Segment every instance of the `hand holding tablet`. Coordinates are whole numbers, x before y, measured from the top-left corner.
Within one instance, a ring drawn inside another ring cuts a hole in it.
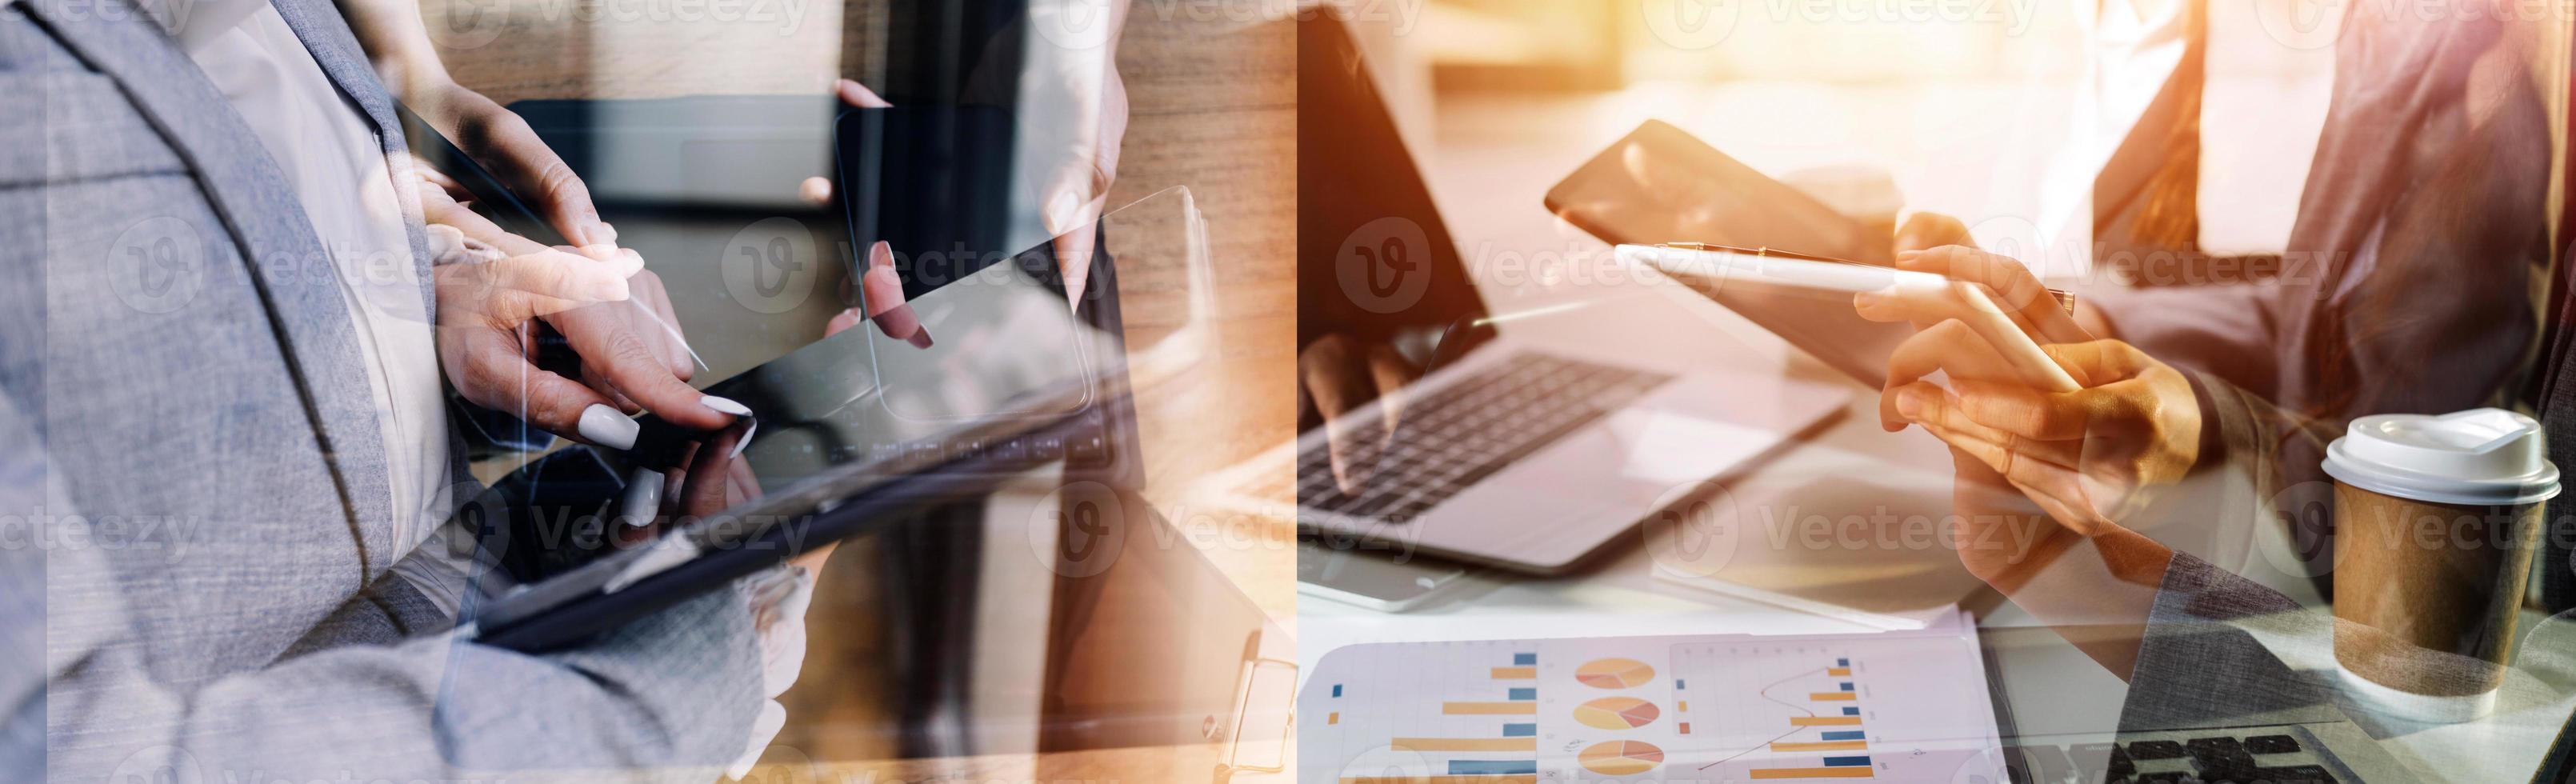
[[[2006,308],[1986,285],[1932,274],[1773,251],[1699,245],[1619,246],[1617,253],[1630,263],[1651,266],[1713,297],[1734,283],[1850,295],[1861,316],[1875,322],[1913,322],[1921,332],[1901,343],[1886,358],[1885,388],[1893,389],[1939,370],[1954,378],[1993,381],[2017,381],[2047,392],[2074,392],[2084,387],[2081,381],[2042,351],[2031,333],[2082,340],[2089,338],[2064,315],[2061,303],[2031,281],[2037,293],[2014,291],[2018,297],[2001,300],[2021,307]],[[1883,422],[1899,429],[1903,422],[1890,403],[1882,406]]]

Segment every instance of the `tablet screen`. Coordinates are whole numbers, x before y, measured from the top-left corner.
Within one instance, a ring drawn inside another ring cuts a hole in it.
[[[1025,251],[909,301],[931,339],[926,346],[890,337],[874,324],[861,324],[705,389],[709,393],[741,402],[753,411],[757,425],[743,453],[764,492],[774,492],[812,476],[853,464],[932,456],[983,446],[960,431],[1001,432],[1037,427],[1083,410],[1094,402],[1095,360],[1114,355],[1112,337],[1078,320],[1065,300],[1051,247]]]

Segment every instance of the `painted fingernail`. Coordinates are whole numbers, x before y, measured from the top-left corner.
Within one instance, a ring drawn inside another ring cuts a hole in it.
[[[752,437],[756,434],[758,425],[757,420],[753,420],[746,428],[745,432],[738,438],[734,447],[729,455],[728,459],[738,458],[751,441]]]
[[[907,339],[909,343],[918,349],[930,349],[933,345],[933,340],[925,327],[917,327]]]
[[[640,430],[639,424],[607,404],[593,404],[584,409],[580,416],[577,431],[582,438],[597,445],[622,451],[632,448]]]
[[[707,408],[722,413],[735,416],[749,416],[753,413],[748,407],[736,401],[718,396],[709,395],[701,397],[701,404]]]
[[[665,478],[662,474],[648,468],[635,467],[628,477],[619,515],[625,525],[631,528],[641,528],[651,525],[658,514]]]

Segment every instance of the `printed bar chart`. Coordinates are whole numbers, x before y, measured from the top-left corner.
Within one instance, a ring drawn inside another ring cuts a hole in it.
[[[1827,751],[1847,751],[1866,750],[1866,743],[1862,741],[1838,741],[1804,742],[1783,741],[1771,743],[1769,747],[1771,751],[1785,753]]]
[[[1301,760],[1324,763],[1297,777],[1302,784],[1601,784],[1613,782],[1727,782],[2003,780],[2001,759],[1972,623],[1935,631],[1803,637],[1737,635],[1370,644],[1324,659],[1305,691],[1301,714],[1317,719],[1300,738]]]
[[[1395,749],[1428,752],[1465,751],[1517,751],[1534,752],[1536,747],[1535,737],[1508,738],[1398,738],[1391,740],[1389,745]]]
[[[1750,778],[1758,780],[1832,778],[1852,778],[1859,779],[1874,778],[1874,771],[1867,767],[1814,767],[1812,768],[1755,768],[1750,771]]]

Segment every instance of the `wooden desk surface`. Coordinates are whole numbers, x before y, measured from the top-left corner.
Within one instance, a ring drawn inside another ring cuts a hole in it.
[[[1232,582],[1282,628],[1294,628],[1293,522],[1210,517],[1177,508],[1189,481],[1294,437],[1295,31],[1281,22],[1244,26],[1244,16],[1186,0],[1137,0],[1117,57],[1132,104],[1120,169],[1109,203],[1121,204],[1176,186],[1189,186],[1207,223],[1216,285],[1211,325],[1218,339],[1188,384],[1140,394],[1149,496]],[[423,0],[425,19],[456,79],[504,103],[529,98],[639,98],[687,95],[820,93],[844,74],[868,84],[882,74],[883,0],[839,4],[792,0],[743,3],[723,17],[724,3],[705,3],[694,18],[678,11],[694,6],[606,0],[592,4],[536,0]],[[824,703],[789,692],[790,721],[770,759],[854,760],[891,755],[888,738],[845,728],[883,726],[885,695],[845,668],[880,658],[882,634],[837,620],[863,612],[868,597],[818,597],[809,617],[837,619],[815,627],[802,684],[835,682],[835,702]],[[1203,780],[1215,758],[1167,749],[1122,749],[1039,756],[1015,755],[893,762],[826,762],[832,780],[958,780]],[[1177,325],[1182,287],[1178,269],[1121,269],[1125,309],[1132,334],[1158,334]],[[834,568],[823,577],[837,588],[865,581]],[[1175,758],[1192,758],[1190,775],[1176,778]],[[834,566],[864,561],[845,547]]]

